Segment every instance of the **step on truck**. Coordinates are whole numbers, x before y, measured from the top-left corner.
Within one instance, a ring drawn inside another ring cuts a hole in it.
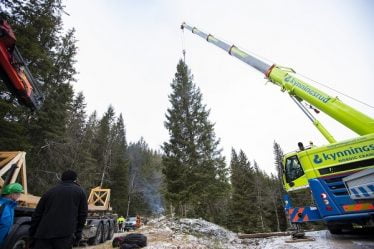
[[[287,93],[296,104],[326,139],[329,144],[318,147],[314,146],[304,147],[303,143],[298,144],[299,149],[294,152],[284,155],[283,159],[282,174],[284,189],[288,192],[296,192],[307,188],[311,191],[314,204],[302,207],[292,207],[292,200],[288,195],[284,196],[285,210],[291,223],[298,228],[300,223],[315,221],[324,221],[331,233],[340,233],[342,229],[356,227],[374,227],[374,119],[344,103],[337,97],[330,96],[301,79],[293,69],[274,64],[270,64],[249,53],[245,52],[234,45],[230,45],[210,34],[205,33],[183,22],[180,28],[190,30],[190,31],[227,52],[265,75],[267,80],[280,87],[281,91]],[[322,111],[356,133],[358,137],[343,141],[336,141],[329,131],[313,116],[304,104],[305,102],[314,109]]]

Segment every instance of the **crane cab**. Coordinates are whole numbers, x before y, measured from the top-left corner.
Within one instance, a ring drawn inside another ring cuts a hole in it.
[[[328,178],[334,175],[339,175],[343,174],[348,175],[367,168],[374,168],[374,134],[371,134],[319,147],[308,147],[302,150],[296,151],[285,155],[283,159],[283,184],[286,191],[292,191],[308,187],[308,180],[318,178]]]
[[[294,152],[288,154],[284,156],[283,161],[283,184],[286,191],[293,191],[306,188],[308,187],[308,181],[306,176],[305,171],[300,161],[299,157],[298,152]]]

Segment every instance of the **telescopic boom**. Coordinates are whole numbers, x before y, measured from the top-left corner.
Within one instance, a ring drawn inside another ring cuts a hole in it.
[[[181,26],[182,29],[187,29],[208,41],[226,51],[230,54],[261,72],[273,83],[281,87],[282,91],[287,91],[295,101],[295,99],[299,101],[304,100],[322,111],[348,128],[360,135],[364,135],[374,133],[374,119],[364,114],[345,104],[336,97],[332,97],[325,93],[301,80],[296,76],[295,71],[289,68],[282,67],[275,64],[271,65],[252,55],[245,52],[233,45],[230,45],[214,37],[213,35],[204,33],[196,28],[183,23]],[[330,142],[335,142],[333,138],[317,120],[312,120],[315,125],[326,138]]]

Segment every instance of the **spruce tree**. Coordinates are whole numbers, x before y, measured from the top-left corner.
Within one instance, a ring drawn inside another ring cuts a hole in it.
[[[92,179],[95,177],[96,169],[96,162],[91,153],[90,144],[92,143],[91,130],[87,124],[86,105],[83,94],[84,93],[79,92],[73,101],[71,110],[69,111],[69,115],[66,134],[65,136],[64,151],[61,155],[61,157],[65,158],[65,167],[75,170],[79,176],[79,183],[89,191],[89,188],[95,186]]]
[[[115,113],[113,107],[109,106],[107,110],[101,119],[98,124],[97,132],[94,140],[95,146],[93,153],[97,161],[97,170],[100,174],[100,178],[98,180],[97,185],[102,186],[106,185],[109,181],[108,176],[108,172],[112,165],[112,148],[115,137],[114,132],[112,128],[114,124],[115,118]]]
[[[256,184],[259,180],[253,167],[245,154],[242,150],[237,154],[233,148],[230,166],[231,168],[232,195],[231,202],[230,219],[233,224],[229,224],[229,228],[236,232],[249,233],[259,231],[261,226],[258,219],[261,211],[259,206],[258,199],[257,185]]]
[[[282,164],[283,152],[279,144],[275,141],[273,143],[273,150],[275,167],[277,174],[277,178],[278,178],[281,185],[282,185],[282,180],[283,168]]]
[[[227,193],[228,187],[226,170],[224,166],[224,159],[221,155],[221,151],[218,149],[219,141],[215,137],[214,128],[214,124],[208,120],[209,112],[202,103],[202,95],[193,82],[193,78],[186,64],[181,59],[177,66],[177,71],[171,85],[172,89],[172,93],[169,98],[172,107],[167,110],[165,126],[169,132],[170,137],[169,141],[163,144],[164,155],[163,160],[164,167],[163,172],[165,176],[166,184],[166,197],[173,207],[176,207],[176,214],[183,216],[198,216],[212,220],[216,209],[215,202]]]
[[[129,192],[128,191],[128,178],[129,162],[127,148],[126,133],[122,114],[120,114],[115,123],[112,129],[113,129],[114,137],[112,147],[111,163],[112,163],[111,167],[108,169],[109,173],[108,173],[110,181],[109,186],[111,189],[111,195],[112,205],[114,209],[119,213],[124,214],[126,209],[127,199],[125,193]]]

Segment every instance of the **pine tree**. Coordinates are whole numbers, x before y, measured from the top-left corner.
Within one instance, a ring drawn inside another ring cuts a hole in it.
[[[79,183],[88,190],[91,187],[95,186],[93,180],[96,173],[96,162],[91,153],[90,144],[92,143],[92,139],[89,128],[87,124],[86,105],[83,94],[79,92],[73,101],[71,110],[69,111],[69,115],[65,137],[65,141],[61,155],[65,160],[65,167],[75,170],[78,174],[79,178]]]
[[[17,149],[28,151],[28,166],[30,189],[33,193],[38,194],[42,192],[57,181],[57,176],[65,167],[65,159],[59,156],[65,147],[66,128],[73,99],[73,91],[70,84],[74,81],[74,76],[76,72],[74,68],[76,49],[73,29],[64,33],[62,21],[63,7],[60,0],[44,0],[36,1],[26,0],[24,1],[1,1],[0,6],[17,36],[17,45],[35,79],[43,84],[42,89],[45,97],[45,101],[41,109],[37,112],[32,113],[28,110],[15,104],[12,98],[8,98],[9,94],[5,91],[1,94],[0,107],[4,112],[7,118],[1,125],[9,139],[3,142],[10,144],[11,149],[15,148],[15,140],[8,140],[13,137],[21,142]],[[24,139],[16,138],[16,134],[21,135]],[[13,120],[18,121],[18,125],[14,125]]]
[[[174,79],[171,85],[173,92],[169,97],[172,107],[167,110],[165,126],[168,129],[170,137],[169,141],[163,144],[164,155],[163,160],[164,167],[163,172],[165,176],[166,184],[166,198],[176,209],[177,215],[186,216],[199,216],[208,219],[212,219],[215,208],[215,201],[223,195],[227,194],[228,189],[226,171],[224,165],[224,159],[221,155],[221,151],[218,149],[219,141],[215,138],[214,125],[208,120],[209,112],[202,103],[202,95],[199,89],[194,85],[192,76],[186,64],[181,59],[177,66],[177,71]],[[222,187],[217,190],[217,186]]]
[[[0,148],[5,151],[9,151],[28,150],[31,146],[30,142],[27,138],[27,127],[23,126],[23,121],[24,117],[22,108],[17,108],[12,104],[4,99],[0,100],[0,129],[1,133],[0,140]],[[0,78],[0,98],[5,95],[7,91],[3,83]]]
[[[84,135],[80,145],[81,161],[79,160],[78,162],[80,170],[80,175],[84,176],[84,179],[80,180],[81,185],[89,192],[91,188],[95,187],[99,184],[100,180],[101,172],[98,165],[98,160],[95,156],[96,148],[96,137],[98,129],[99,122],[98,120],[96,110],[87,118],[89,119],[85,122],[84,129]]]
[[[256,161],[254,161],[255,179],[255,186],[257,197],[256,202],[258,209],[258,215],[260,227],[260,231],[265,232],[267,228],[266,229],[265,216],[264,218],[265,213],[265,209],[266,207],[263,202],[264,199],[263,194],[263,188],[265,185],[263,181],[264,177],[264,175],[261,171]]]
[[[275,141],[273,143],[273,150],[275,162],[275,166],[277,174],[277,178],[278,178],[281,185],[282,185],[282,180],[283,168],[282,164],[283,152],[279,144]]]
[[[112,153],[111,159],[112,166],[108,169],[110,182],[109,186],[111,190],[112,207],[119,213],[124,214],[125,212],[127,201],[126,195],[124,193],[128,193],[128,178],[129,162],[127,148],[126,133],[122,114],[121,113],[113,127],[114,138],[111,151]]]
[[[107,185],[109,180],[108,177],[108,172],[112,165],[112,148],[115,137],[114,132],[112,128],[114,124],[115,117],[115,113],[113,107],[109,106],[106,112],[101,119],[98,124],[97,132],[94,141],[95,145],[94,152],[94,156],[97,161],[97,167],[98,165],[97,171],[100,172],[100,178],[97,184],[101,186]]]
[[[273,145],[275,165],[276,170],[277,174],[276,177],[272,177],[274,183],[271,191],[274,193],[274,203],[275,210],[277,214],[277,230],[285,230],[287,227],[287,219],[286,215],[284,211],[283,196],[285,192],[283,188],[283,165],[282,160],[283,156],[283,152],[279,144],[275,141],[274,141]]]

